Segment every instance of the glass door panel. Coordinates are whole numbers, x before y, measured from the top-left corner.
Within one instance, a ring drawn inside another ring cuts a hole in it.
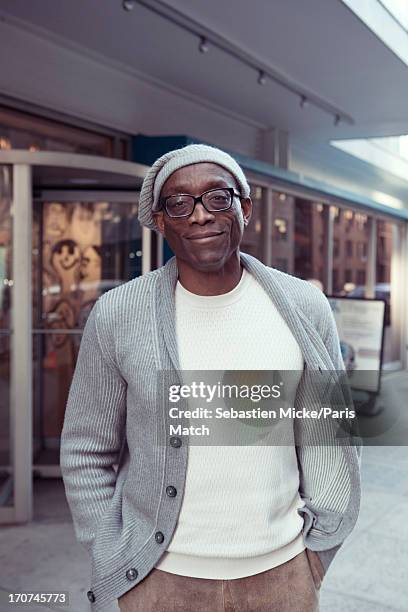
[[[7,510],[14,506],[13,493],[13,464],[12,427],[10,393],[11,378],[10,374],[11,350],[11,323],[12,279],[12,233],[11,200],[12,195],[11,182],[11,168],[7,166],[0,166],[0,519],[7,514]]]
[[[34,311],[33,315],[34,339],[34,422],[35,444],[34,462],[37,467],[58,465],[60,437],[69,388],[74,370],[83,328],[90,311],[98,297],[107,291],[142,274],[142,229],[137,219],[138,200],[135,192],[132,201],[125,201],[119,192],[102,199],[87,193],[82,197],[70,197],[68,191],[57,197],[49,198],[43,197],[35,202],[34,227],[36,248],[34,254],[37,261],[33,267]]]

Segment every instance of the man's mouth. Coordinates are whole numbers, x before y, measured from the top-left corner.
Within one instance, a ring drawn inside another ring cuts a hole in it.
[[[210,231],[212,232],[202,232],[190,235],[186,237],[188,239],[197,242],[210,241],[210,240],[222,235],[224,233],[222,232]]]

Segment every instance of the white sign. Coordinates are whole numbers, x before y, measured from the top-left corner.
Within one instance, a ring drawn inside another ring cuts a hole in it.
[[[343,358],[346,367],[350,375],[350,385],[355,388],[375,392],[379,391],[380,383],[385,302],[381,300],[375,300],[359,298],[328,297],[334,315],[340,339]]]

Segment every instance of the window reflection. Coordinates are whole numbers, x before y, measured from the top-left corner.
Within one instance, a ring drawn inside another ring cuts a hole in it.
[[[294,268],[294,250],[293,246],[294,226],[294,197],[282,192],[274,192],[272,202],[272,235],[270,239],[272,240],[272,266],[284,272],[293,274]]]
[[[33,221],[33,315],[34,327],[42,329],[42,333],[34,333],[33,349],[35,461],[42,462],[43,453],[54,452],[58,444],[64,417],[65,406],[81,340],[81,331],[96,300],[105,292],[140,275],[142,268],[142,231],[137,218],[138,202],[80,201],[65,202],[48,201],[35,203]],[[47,461],[59,461],[57,455],[48,456]]]
[[[245,253],[252,255],[262,260],[262,201],[263,191],[261,187],[251,183],[251,197],[253,205],[251,219],[248,225],[245,229],[243,239],[241,245],[241,250]]]
[[[303,279],[312,280],[319,286],[324,287],[324,209],[321,204],[304,199],[296,198],[294,214],[295,216],[295,248],[294,271],[295,275]]]
[[[11,303],[11,290],[13,285],[11,260],[12,250],[12,230],[11,203],[12,193],[10,168],[6,166],[0,166],[0,329],[10,329]]]
[[[137,220],[137,203],[87,202],[44,202],[42,210],[42,269],[40,281],[41,285],[42,303],[39,326],[68,329],[83,327],[89,312],[97,298],[104,292],[141,274],[141,230]]]
[[[375,296],[379,299],[384,299],[386,303],[385,313],[385,317],[384,362],[398,361],[400,352],[400,336],[394,323],[391,308],[391,266],[393,246],[393,242],[394,224],[383,220],[377,220],[376,229],[376,241],[377,245],[376,254],[376,277]]]
[[[12,505],[13,501],[12,490],[12,481],[13,475],[10,471],[11,461],[12,442],[9,435],[11,423],[10,416],[10,385],[11,379],[10,362],[11,352],[10,339],[12,292],[13,285],[11,260],[12,250],[12,230],[11,205],[12,193],[10,168],[6,166],[0,166],[0,506]]]
[[[340,210],[334,206],[333,251],[333,294],[342,296],[359,297],[364,297],[366,293],[367,271],[367,260],[369,236],[369,221],[367,215],[348,209]]]
[[[23,149],[33,152],[43,150],[97,155],[107,157],[120,157],[126,160],[126,149],[121,139],[119,150],[115,152],[114,140],[112,136],[101,134],[96,131],[76,127],[50,118],[0,106],[0,150]]]

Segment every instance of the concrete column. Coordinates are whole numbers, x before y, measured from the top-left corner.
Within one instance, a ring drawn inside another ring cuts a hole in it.
[[[11,435],[14,487],[14,508],[15,522],[29,522],[32,518],[32,442],[33,438],[32,381],[32,189],[31,166],[24,164],[13,165],[13,195],[12,218],[13,244],[12,275],[13,279],[12,302],[11,372]]]
[[[331,295],[333,292],[333,235],[334,219],[335,207],[331,206],[324,206],[323,212],[324,232],[324,290],[327,295]]]
[[[266,130],[262,130],[260,134],[260,149],[259,154],[262,160],[270,163],[273,165],[281,168],[288,169],[289,163],[289,133],[276,127],[273,127]]]
[[[407,230],[408,224],[406,223],[402,226],[393,223],[392,229],[393,233],[393,239],[391,263],[391,276],[390,280],[391,288],[391,309],[392,325],[391,329],[393,345],[400,347],[401,363],[403,368],[407,368],[408,364],[408,315],[407,311],[408,283],[408,246],[407,242],[408,236]]]
[[[377,242],[377,224],[376,219],[369,217],[369,232],[368,251],[367,274],[367,279],[365,297],[370,298],[375,298],[376,270]]]
[[[151,246],[152,230],[143,226],[142,231],[142,275],[150,271],[151,271]]]

